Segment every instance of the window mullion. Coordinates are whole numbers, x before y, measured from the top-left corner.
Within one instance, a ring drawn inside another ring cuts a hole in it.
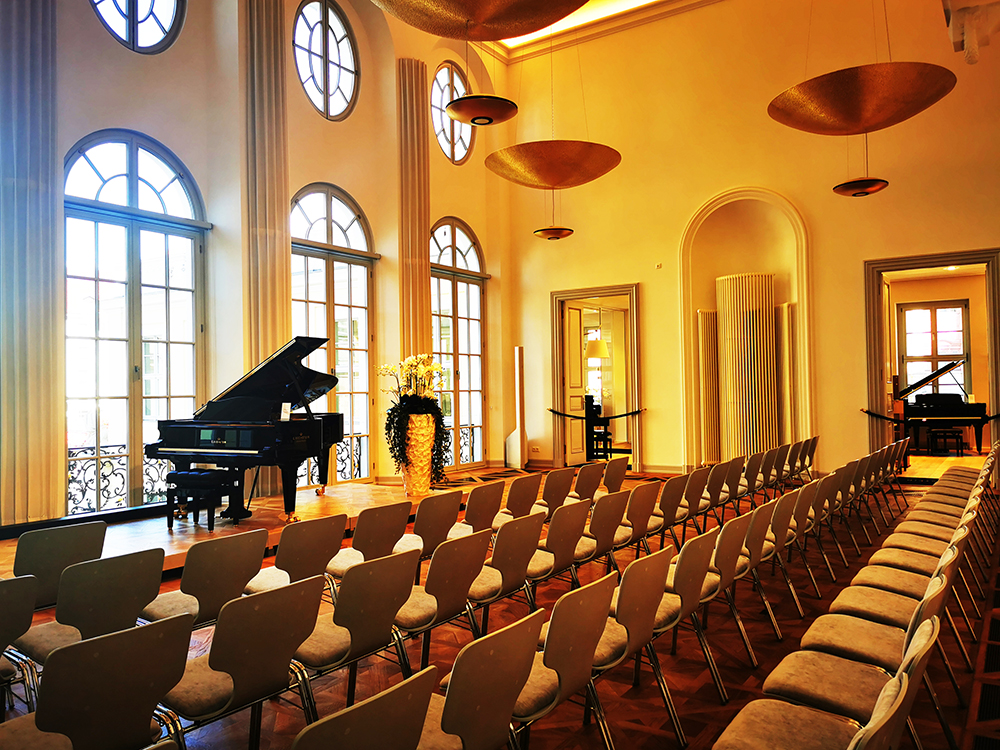
[[[143,498],[143,454],[142,437],[143,379],[142,344],[140,227],[135,221],[129,221],[126,250],[127,268],[127,307],[128,313],[127,330],[129,371],[128,400],[128,468],[129,484],[127,498],[129,507],[141,506]]]

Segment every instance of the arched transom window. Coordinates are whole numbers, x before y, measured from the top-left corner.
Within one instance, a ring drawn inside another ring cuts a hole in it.
[[[430,244],[432,343],[434,359],[442,365],[444,371],[438,395],[446,426],[451,433],[450,466],[467,467],[484,462],[484,413],[484,284],[487,277],[482,271],[483,265],[478,243],[471,229],[457,218],[444,218],[433,227]]]
[[[339,120],[347,117],[356,102],[359,77],[357,49],[348,24],[342,12],[332,0],[307,0],[300,7],[296,17],[293,33],[293,47],[297,72],[307,96],[316,109],[330,119]]]
[[[469,87],[464,75],[460,68],[452,62],[446,62],[436,71],[431,92],[431,107],[432,123],[436,139],[441,149],[451,162],[458,164],[464,162],[472,148],[473,138],[473,130],[471,125],[454,120],[447,115],[446,108],[449,102],[468,93]]]
[[[178,35],[183,22],[185,7],[185,0],[90,0],[98,17],[110,33],[122,44],[137,52],[151,54],[159,52],[170,46]]]
[[[290,217],[292,239],[292,334],[329,338],[328,344],[310,354],[306,366],[319,371],[332,372],[339,378],[335,392],[311,404],[312,411],[334,411],[344,414],[344,440],[336,445],[330,473],[329,482],[371,478],[372,465],[370,453],[371,400],[370,396],[372,339],[370,321],[372,266],[375,255],[370,252],[370,230],[361,209],[347,193],[330,184],[312,184],[302,189],[293,199]],[[299,486],[319,483],[318,466],[311,459],[300,468]]]

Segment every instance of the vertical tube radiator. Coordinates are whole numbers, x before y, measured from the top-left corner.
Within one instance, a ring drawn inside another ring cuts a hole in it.
[[[717,312],[713,310],[697,310],[699,364],[701,463],[717,463],[721,461],[719,399],[719,371],[718,348],[719,341],[718,334]]]
[[[777,445],[779,440],[773,274],[741,274],[717,278],[719,383],[721,451],[722,459],[759,452]]]
[[[779,439],[782,444],[794,442],[796,438],[797,409],[793,395],[793,384],[796,378],[794,345],[795,333],[794,305],[790,303],[783,303],[775,306],[776,344],[776,357],[778,372],[778,397]]]

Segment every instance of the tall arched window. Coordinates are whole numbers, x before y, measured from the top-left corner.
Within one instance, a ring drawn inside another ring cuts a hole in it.
[[[451,162],[458,164],[463,163],[468,157],[473,145],[473,129],[471,125],[454,120],[446,112],[447,104],[454,99],[466,95],[470,89],[464,75],[458,66],[451,62],[446,62],[437,70],[432,84],[431,97],[431,117],[436,139],[441,149]]]
[[[370,306],[373,262],[380,256],[371,252],[371,232],[361,209],[347,193],[330,184],[314,183],[303,188],[293,198],[290,219],[292,242],[292,312],[293,334],[330,338],[328,344],[310,355],[307,366],[319,371],[332,371],[339,380],[334,394],[311,404],[313,411],[334,411],[344,414],[344,440],[335,445],[335,453],[336,481],[371,478],[373,468],[370,447],[371,408],[370,385],[372,380]],[[299,486],[318,483],[318,470],[310,460],[300,469]]]
[[[433,355],[445,370],[438,395],[447,428],[451,431],[451,451],[449,465],[456,467],[470,467],[484,462],[485,417],[484,370],[484,284],[489,277],[482,270],[484,266],[478,242],[469,227],[458,219],[450,217],[439,220],[432,230],[430,245],[432,326]]]
[[[341,120],[348,116],[353,108],[357,98],[360,71],[357,50],[350,27],[342,11],[332,0],[306,0],[299,6],[293,30],[293,49],[297,72],[307,97],[316,109],[330,120]]]
[[[198,188],[180,161],[161,144],[140,134],[126,131],[100,131],[80,141],[66,158],[65,200],[68,513],[77,514],[163,501],[167,462],[144,458],[141,446],[158,439],[157,420],[192,417],[198,392],[198,351],[200,347],[200,283],[205,224]]]
[[[186,8],[186,0],[91,0],[94,9],[102,23],[115,39],[133,51],[148,54],[154,54],[165,50],[176,40],[183,24]]]

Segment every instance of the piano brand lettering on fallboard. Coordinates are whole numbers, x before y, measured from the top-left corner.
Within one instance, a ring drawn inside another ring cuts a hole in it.
[[[237,491],[230,495],[229,506],[221,515],[234,518],[247,518],[251,513],[243,505],[242,476],[246,469],[262,466],[278,466],[281,472],[285,514],[292,519],[295,511],[296,476],[299,466],[309,457],[316,458],[321,486],[327,484],[330,447],[343,439],[343,415],[339,413],[313,413],[308,404],[332,390],[337,384],[336,376],[311,370],[302,365],[303,358],[326,342],[325,338],[298,336],[289,342],[196,412],[194,418],[186,420],[159,420],[158,425],[160,441],[145,446],[146,457],[170,460],[178,470],[187,470],[195,463],[209,463],[231,471],[237,483]],[[297,408],[305,408],[305,414],[291,413]]]

